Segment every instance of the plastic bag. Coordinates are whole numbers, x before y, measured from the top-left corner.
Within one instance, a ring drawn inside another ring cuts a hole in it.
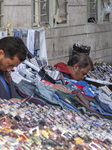
[[[111,13],[111,9],[107,2],[104,2],[104,16],[105,16],[110,13]]]

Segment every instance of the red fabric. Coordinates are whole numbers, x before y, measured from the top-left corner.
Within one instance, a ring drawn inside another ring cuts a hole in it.
[[[59,68],[60,68],[60,71],[63,72],[68,73],[66,74],[71,74],[67,67],[66,68],[66,64],[62,62],[55,64],[54,67]]]
[[[62,72],[68,74],[75,80],[71,73],[68,69],[65,63],[61,62],[56,64],[55,63],[54,67],[59,68],[60,68],[60,72]]]
[[[46,85],[52,86],[55,85],[50,82],[45,80],[42,80],[40,81]]]
[[[84,88],[82,85],[79,85],[73,84],[80,89],[82,92]]]
[[[71,73],[67,67],[65,63],[61,62],[56,64],[55,63],[54,67],[59,68],[60,68],[60,72],[66,73],[67,74],[71,76],[73,80],[74,79],[75,80]]]

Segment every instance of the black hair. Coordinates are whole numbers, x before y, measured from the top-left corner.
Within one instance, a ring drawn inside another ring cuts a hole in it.
[[[91,69],[93,68],[93,64],[91,59],[87,54],[79,53],[78,53],[74,55],[73,54],[72,58],[70,58],[67,64],[68,66],[72,66],[72,68],[75,64],[79,64],[79,69],[86,68],[89,64]]]
[[[27,52],[28,54],[28,49],[27,48],[22,40],[23,39],[18,38],[20,37],[15,37],[11,36],[13,37],[5,37],[1,39],[0,40],[0,49],[2,49],[4,51],[5,57],[8,57],[13,60],[13,59],[16,55],[21,62],[25,60],[26,58]]]

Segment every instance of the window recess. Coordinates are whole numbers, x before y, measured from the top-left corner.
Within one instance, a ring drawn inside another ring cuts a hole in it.
[[[46,26],[55,27],[63,25],[62,26],[69,24],[68,23],[68,0],[32,0],[32,27],[41,26]]]
[[[56,0],[55,8],[54,23],[55,28],[56,26],[60,26],[61,24],[61,26],[69,24],[68,23],[68,0]]]
[[[110,4],[110,0],[88,0],[88,10],[87,8],[88,16],[87,14],[88,22],[91,23],[96,23],[101,24],[99,23],[109,22],[109,18],[111,11]]]

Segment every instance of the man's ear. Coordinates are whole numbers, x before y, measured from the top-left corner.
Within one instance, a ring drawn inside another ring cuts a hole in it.
[[[0,51],[0,58],[3,58],[4,56],[5,55],[3,50],[1,48]]]
[[[77,71],[79,70],[79,64],[78,63],[74,65],[73,68],[76,72]]]

